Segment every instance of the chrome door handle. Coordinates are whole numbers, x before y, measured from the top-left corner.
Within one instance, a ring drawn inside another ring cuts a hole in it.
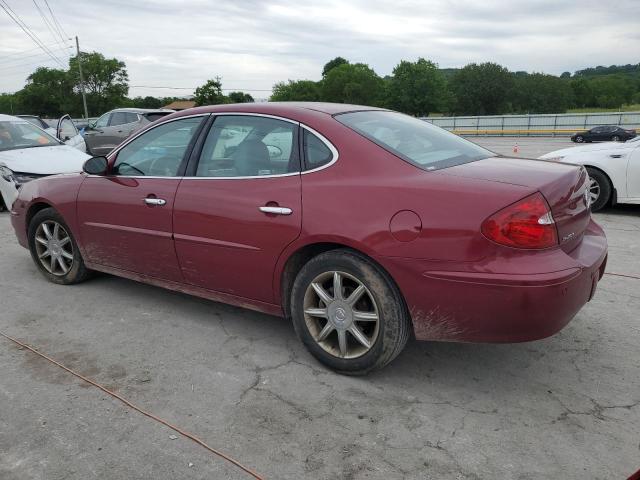
[[[282,207],[263,206],[259,207],[260,212],[280,215],[288,215],[292,214],[292,210],[290,208]]]
[[[145,198],[143,202],[149,205],[162,206],[166,205],[166,200],[159,198]]]

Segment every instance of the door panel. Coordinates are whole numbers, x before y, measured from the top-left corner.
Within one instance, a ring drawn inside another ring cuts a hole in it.
[[[172,235],[172,210],[178,186],[185,167],[185,162],[205,116],[183,118],[158,125],[133,140],[121,149],[112,160],[109,177],[88,176],[79,191],[77,206],[80,235],[86,250],[87,260],[103,265],[135,272],[166,280],[181,282],[182,277],[175,250]]]
[[[218,115],[206,136],[197,165],[189,165],[189,170],[197,176],[184,178],[178,189],[174,210],[174,235],[178,259],[186,282],[204,288],[270,303],[280,303],[273,297],[273,274],[279,254],[300,235],[302,218],[301,186],[297,123],[250,115]],[[282,207],[280,214],[262,211],[260,207]]]
[[[184,178],[179,187],[174,208],[174,232],[176,249],[184,278],[187,283],[213,290],[271,303],[277,303],[273,297],[273,273],[278,257],[287,245],[297,238],[300,232],[302,215],[300,175],[282,177],[243,179],[206,179]],[[292,209],[291,215],[278,215],[263,213],[258,208],[267,205],[275,205]]]
[[[171,235],[172,229],[172,207],[179,180],[178,178],[135,178],[114,176],[110,177],[90,177],[83,182],[78,195],[77,212],[81,238],[85,249],[88,261],[103,265],[149,275],[161,279],[176,281],[182,280]],[[162,206],[145,204],[146,197],[162,199],[167,203]]]
[[[627,168],[627,187],[628,197],[633,198],[640,201],[640,145],[630,152]]]

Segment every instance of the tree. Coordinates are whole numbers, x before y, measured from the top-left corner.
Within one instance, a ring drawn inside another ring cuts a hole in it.
[[[16,94],[6,93],[2,93],[0,96],[0,113],[5,114],[13,115],[20,112],[18,112],[17,98]]]
[[[231,103],[252,103],[255,101],[253,97],[249,94],[244,92],[237,91],[235,92],[231,92],[228,94],[228,98],[230,102]]]
[[[62,111],[68,110],[73,105],[73,92],[72,83],[67,72],[63,70],[44,67],[39,67],[27,78],[27,82],[25,86],[16,96],[18,97],[20,106],[20,113],[38,115],[46,117],[58,117]]]
[[[274,85],[270,101],[320,101],[321,97],[320,87],[318,83],[310,80],[304,80],[294,81],[290,80],[287,82],[279,82]]]
[[[391,108],[416,116],[426,116],[432,112],[443,112],[447,108],[449,94],[445,77],[438,69],[437,64],[419,57],[417,62],[402,61],[394,68],[392,76],[387,87],[387,102]]]
[[[221,104],[226,103],[226,98],[222,92],[222,86],[220,77],[216,77],[216,79],[210,79],[203,85],[197,88],[194,93],[194,99],[197,106]]]
[[[562,79],[556,76],[539,73],[534,73],[523,76],[519,76],[515,78],[515,87],[513,97],[514,109],[522,113],[555,113],[562,112],[574,105],[574,93],[569,83]]]
[[[367,105],[380,105],[383,101],[383,81],[368,65],[360,63],[354,64],[347,64],[340,65],[329,70],[326,76],[321,83],[321,97],[323,101],[342,103],[349,103]]]
[[[159,98],[150,96],[142,97],[139,96],[134,98],[130,102],[132,107],[140,108],[144,108],[155,109],[160,108],[166,104]]]
[[[124,102],[128,91],[128,76],[125,63],[115,58],[108,59],[98,52],[80,52],[81,61],[88,107],[90,114],[97,115],[117,107]],[[69,61],[69,73],[75,93],[79,94],[81,90],[81,84],[78,69],[78,57],[74,56]]]
[[[454,74],[450,83],[451,89],[455,97],[454,111],[458,114],[479,115],[488,115],[506,113],[509,109],[514,83],[514,79],[506,68],[494,63],[487,62],[480,64],[470,63]]]
[[[350,64],[347,60],[342,57],[338,56],[326,63],[323,68],[322,74],[323,78],[326,76],[329,71],[338,66],[345,64]]]

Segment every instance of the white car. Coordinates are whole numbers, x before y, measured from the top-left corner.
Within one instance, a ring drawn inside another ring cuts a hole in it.
[[[84,163],[90,156],[76,148],[66,145],[42,129],[23,119],[12,116],[0,114],[0,210],[4,207],[11,208],[21,185],[33,179],[55,174],[80,172]]]
[[[27,121],[44,130],[51,135],[57,138],[66,144],[78,149],[83,152],[87,152],[86,144],[83,136],[79,131],[69,115],[68,114],[61,117],[58,121],[54,120],[48,120],[46,121],[37,116],[31,115],[17,115],[17,117]]]
[[[551,160],[585,166],[590,177],[590,190],[592,210],[596,211],[609,204],[623,203],[630,204],[640,204],[640,137],[636,137],[624,143],[610,142],[566,148],[548,153],[538,158]]]

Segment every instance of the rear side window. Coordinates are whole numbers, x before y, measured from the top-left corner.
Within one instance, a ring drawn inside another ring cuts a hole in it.
[[[303,136],[305,159],[305,170],[312,170],[323,166],[331,162],[333,158],[333,153],[325,143],[314,134],[304,129],[304,138]]]
[[[458,165],[494,156],[492,152],[447,131],[431,124],[413,117],[395,112],[377,110],[354,112],[336,115],[335,119],[384,149],[421,169],[429,171]]]
[[[110,125],[114,126],[120,125],[137,122],[138,118],[137,114],[129,112],[114,112],[112,115]]]
[[[196,174],[201,177],[250,177],[280,175],[299,171],[299,159],[297,145],[297,125],[286,121],[270,118],[244,115],[240,116],[224,115],[217,118],[208,134],[203,147]]]

